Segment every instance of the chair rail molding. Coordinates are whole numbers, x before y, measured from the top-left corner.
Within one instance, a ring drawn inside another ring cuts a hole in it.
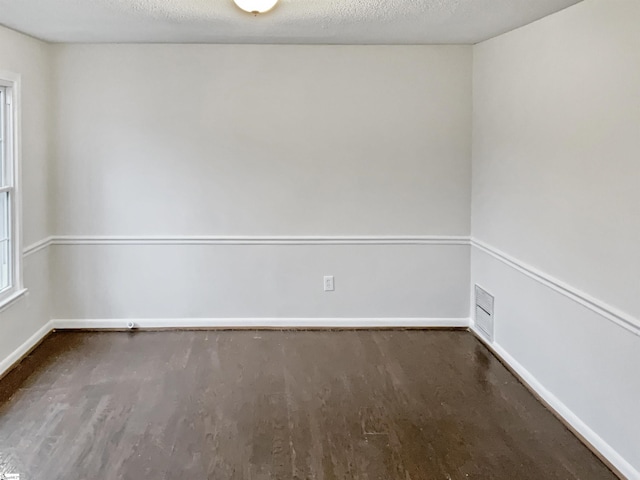
[[[635,334],[640,336],[640,320],[627,313],[620,310],[548,274],[517,259],[478,239],[471,238],[470,241],[471,246],[493,257],[508,266],[520,272],[553,290],[574,301],[605,318],[615,324]]]
[[[350,236],[346,235],[334,236],[203,236],[54,236],[50,238],[50,243],[56,245],[181,245],[370,245],[469,245],[469,236],[422,236],[400,235],[387,236],[375,235]]]

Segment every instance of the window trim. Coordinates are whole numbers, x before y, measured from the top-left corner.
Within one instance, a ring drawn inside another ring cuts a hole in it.
[[[10,208],[11,216],[10,228],[11,234],[11,259],[12,263],[10,272],[11,278],[11,287],[0,293],[0,312],[24,295],[27,291],[24,287],[23,266],[22,204],[21,185],[21,155],[22,151],[21,134],[21,75],[14,73],[0,70],[0,86],[5,87],[10,91],[11,104],[4,107],[10,112],[12,130],[10,138],[11,145],[10,174],[12,178],[11,184],[13,189],[12,204]]]

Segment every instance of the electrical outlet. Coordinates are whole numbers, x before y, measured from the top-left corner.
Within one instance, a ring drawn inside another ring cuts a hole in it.
[[[334,280],[334,276],[325,276],[324,279],[324,290],[325,292],[330,291],[334,291],[335,289]]]

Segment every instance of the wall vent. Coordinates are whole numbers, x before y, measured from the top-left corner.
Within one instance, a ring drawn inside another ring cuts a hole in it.
[[[477,285],[475,285],[475,324],[479,329],[489,340],[493,341],[494,335],[494,297],[483,289]]]

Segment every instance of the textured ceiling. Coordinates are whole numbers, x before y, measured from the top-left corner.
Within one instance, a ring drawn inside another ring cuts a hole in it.
[[[526,24],[574,4],[581,0],[283,0],[269,13],[256,17],[241,11],[229,0],[0,0],[0,24],[49,41],[58,42],[275,43],[350,44],[473,44]]]

